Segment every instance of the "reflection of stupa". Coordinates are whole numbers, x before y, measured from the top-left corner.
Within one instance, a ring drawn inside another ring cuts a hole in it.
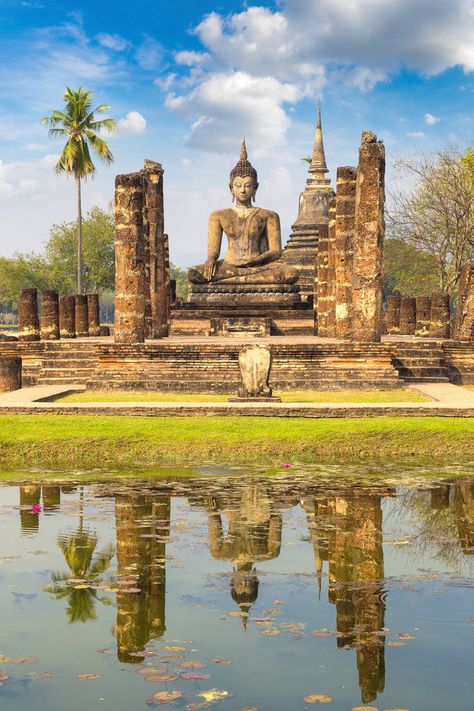
[[[380,634],[384,626],[385,605],[382,595],[382,582],[384,574],[382,539],[382,512],[380,495],[365,495],[362,491],[348,497],[338,496],[305,500],[304,505],[307,514],[315,556],[315,569],[321,573],[323,561],[328,560],[329,586],[328,594],[330,602],[336,606],[337,647],[355,646],[362,703],[372,702],[385,687],[385,674],[384,642]]]
[[[145,647],[150,640],[162,636],[165,631],[165,607],[166,579],[165,562],[166,540],[169,534],[170,510],[170,495],[157,496],[141,495],[139,496],[118,496],[115,503],[118,579],[119,586],[123,591],[117,593],[117,615],[116,622],[117,652],[119,660],[123,662],[136,663],[143,661]],[[134,589],[140,592],[127,592]]]
[[[224,498],[214,499],[208,503],[208,524],[210,551],[213,558],[230,561],[235,565],[231,580],[231,595],[242,611],[244,628],[251,605],[258,599],[258,578],[254,567],[255,563],[273,559],[279,556],[281,545],[281,534],[282,524],[281,515],[273,510],[271,499],[265,489],[258,485],[250,484],[243,491],[242,496],[230,495]],[[223,514],[227,518],[228,530],[224,535]]]

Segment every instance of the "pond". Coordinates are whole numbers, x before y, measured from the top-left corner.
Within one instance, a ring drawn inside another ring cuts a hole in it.
[[[290,470],[276,476],[249,476],[233,469],[202,467],[192,477],[136,478],[93,481],[82,476],[65,484],[50,479],[0,485],[0,706],[3,711],[110,709],[225,709],[229,711],[297,711],[314,707],[342,710],[363,708],[425,710],[472,709],[474,626],[474,478],[389,479],[313,476]]]

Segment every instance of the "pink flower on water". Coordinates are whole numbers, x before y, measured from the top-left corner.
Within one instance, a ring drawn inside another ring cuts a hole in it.
[[[40,513],[42,511],[42,507],[39,505],[32,505],[32,512],[35,513]]]
[[[283,466],[283,468],[291,468],[292,465],[289,463],[284,463]]]

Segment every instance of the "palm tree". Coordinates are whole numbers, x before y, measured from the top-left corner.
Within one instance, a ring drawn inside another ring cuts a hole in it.
[[[93,92],[82,87],[75,89],[67,87],[64,96],[65,107],[63,111],[56,110],[48,117],[42,118],[42,123],[50,126],[49,136],[66,136],[68,140],[64,146],[55,168],[57,174],[64,173],[75,176],[77,191],[77,207],[78,219],[77,232],[78,236],[77,249],[77,292],[81,294],[83,290],[82,267],[82,220],[81,197],[81,180],[95,172],[95,167],[91,157],[91,149],[103,161],[108,164],[114,160],[107,143],[96,133],[102,130],[112,132],[116,126],[116,121],[111,118],[96,120],[95,113],[103,113],[108,111],[110,107],[106,105],[100,105],[92,109],[91,100]]]

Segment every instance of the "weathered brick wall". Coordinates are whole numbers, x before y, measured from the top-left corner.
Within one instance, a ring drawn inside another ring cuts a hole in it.
[[[353,276],[353,260],[355,221],[356,187],[356,168],[348,166],[337,168],[336,199],[335,252],[335,337],[346,339],[351,338],[351,319]]]
[[[474,341],[474,263],[468,263],[463,266],[460,278],[458,300],[454,328],[454,339],[459,340]]]
[[[382,333],[382,294],[383,272],[383,248],[385,228],[384,215],[385,191],[384,187],[385,169],[385,152],[384,145],[377,141],[377,137],[373,132],[363,131],[357,174],[355,232],[353,266],[353,302],[352,337],[355,341],[370,342],[379,341]]]

